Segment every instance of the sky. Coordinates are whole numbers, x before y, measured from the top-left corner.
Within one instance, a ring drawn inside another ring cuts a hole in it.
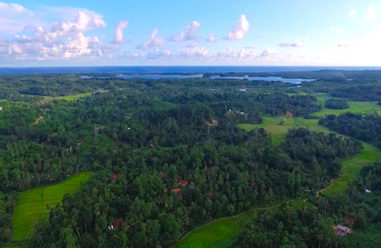
[[[195,65],[202,65],[307,66],[381,66],[381,0],[190,0],[75,0],[51,0],[3,2],[0,1],[0,67],[66,66],[86,66]]]

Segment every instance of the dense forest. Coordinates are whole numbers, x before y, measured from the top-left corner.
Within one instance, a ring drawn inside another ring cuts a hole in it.
[[[297,86],[291,84],[241,80],[212,80],[206,76],[199,79],[166,79],[158,80],[117,78],[112,75],[102,75],[86,78],[74,75],[5,75],[0,78],[0,153],[0,245],[9,240],[12,232],[11,216],[17,203],[17,193],[34,187],[56,183],[80,172],[91,171],[92,177],[76,194],[66,196],[61,205],[51,209],[48,220],[39,224],[31,241],[24,243],[29,247],[169,247],[180,239],[189,230],[215,218],[233,215],[265,203],[277,203],[297,198],[308,199],[310,205],[296,211],[284,206],[275,213],[264,213],[250,223],[239,238],[242,247],[320,247],[340,247],[344,241],[332,235],[331,224],[348,215],[355,215],[365,223],[375,223],[376,215],[360,213],[368,200],[362,198],[360,193],[366,188],[379,189],[379,167],[364,168],[360,178],[341,199],[321,197],[317,198],[314,194],[341,174],[340,160],[361,152],[363,146],[357,139],[379,144],[379,115],[346,114],[321,118],[320,124],[332,130],[355,138],[347,138],[331,133],[314,132],[302,127],[291,128],[280,144],[274,142],[270,133],[260,127],[247,132],[239,127],[239,123],[260,124],[268,117],[310,118],[324,106],[334,109],[348,108],[348,100],[381,100],[356,89],[359,99],[348,94],[339,96],[335,93],[346,87],[356,87],[363,74],[356,72],[339,72],[323,71],[302,75],[317,80]],[[361,82],[379,88],[378,73],[369,73]],[[333,98],[321,103],[316,96],[317,92],[346,99]],[[64,97],[84,93],[84,97],[69,101]],[[301,76],[295,72],[280,74],[286,77]],[[353,209],[346,209],[344,204],[353,205]],[[344,210],[340,212],[333,210],[338,206]],[[271,234],[270,230],[277,230],[277,234]]]
[[[332,109],[347,109],[349,106],[347,100],[343,99],[332,98],[325,101],[325,107]]]
[[[174,148],[153,148],[136,153],[127,149],[116,150],[103,164],[109,167],[87,185],[76,196],[65,199],[63,206],[51,213],[50,222],[41,226],[33,242],[32,247],[50,244],[56,247],[67,246],[69,241],[81,244],[81,247],[102,247],[112,241],[114,247],[122,247],[127,244],[131,247],[147,247],[166,246],[176,241],[184,231],[211,218],[235,214],[261,202],[278,200],[303,195],[308,191],[315,191],[326,183],[331,178],[336,176],[340,168],[334,159],[338,157],[345,157],[361,150],[361,143],[331,135],[327,136],[302,129],[290,131],[285,143],[276,149],[268,143],[267,134],[260,130],[253,131],[241,145],[210,142],[194,146],[178,146]],[[118,229],[110,232],[108,226],[118,220]],[[119,176],[116,180],[111,177],[114,172]],[[65,240],[59,238],[66,234]],[[67,230],[64,235],[61,230]],[[103,213],[97,216],[96,212]]]
[[[352,113],[346,113],[337,116],[333,115],[329,115],[324,118],[320,120],[320,124],[340,133],[351,136],[358,139],[375,143],[380,147],[381,145],[381,136],[379,135],[381,132],[381,116],[374,114],[365,115]]]
[[[366,247],[379,247],[381,244],[380,234],[372,231],[374,227],[378,228],[381,223],[381,200],[372,193],[364,194],[364,190],[371,189],[378,193],[381,188],[381,164],[377,164],[363,169],[357,181],[352,185],[344,196],[338,197],[316,197],[312,199],[310,203],[306,204],[300,209],[296,210],[286,206],[282,206],[275,214],[267,212],[262,213],[250,223],[245,228],[238,241],[241,247],[248,247],[252,248],[259,247],[341,247],[345,248]],[[335,234],[334,225],[340,225],[347,226],[359,233],[368,234],[363,236],[357,235],[348,236],[346,240]]]

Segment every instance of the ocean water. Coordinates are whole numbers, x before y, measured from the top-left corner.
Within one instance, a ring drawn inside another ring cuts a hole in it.
[[[36,67],[4,68],[0,68],[0,74],[75,74],[102,73],[126,73],[149,74],[155,74],[168,73],[177,74],[181,73],[188,74],[219,73],[241,73],[245,72],[249,73],[262,72],[276,72],[299,71],[337,70],[381,70],[381,67],[339,67],[307,66],[109,66],[105,67]]]

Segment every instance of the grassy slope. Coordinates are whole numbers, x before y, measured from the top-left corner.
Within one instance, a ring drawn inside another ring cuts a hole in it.
[[[182,240],[171,248],[218,248],[229,247],[233,245],[237,238],[242,227],[248,223],[248,221],[255,217],[259,211],[264,210],[270,211],[275,209],[281,204],[274,204],[266,206],[258,207],[231,217],[218,218],[193,230],[184,236]]]
[[[245,223],[256,215],[246,212],[237,215],[241,221],[237,222],[234,217],[227,217],[218,219],[194,229],[190,232],[177,244],[172,248],[188,248],[192,247],[205,248],[228,248],[236,240],[241,229]],[[362,152],[350,158],[342,159],[342,177],[332,181],[329,186],[322,190],[324,194],[335,195],[343,193],[350,183],[358,174],[362,167],[373,163],[381,159],[381,151],[373,146],[363,142],[364,148]],[[329,133],[330,131],[324,127],[318,125],[318,120],[314,119],[293,118],[281,117],[265,117],[262,123],[257,125],[249,124],[240,124],[240,127],[247,131],[257,128],[264,128],[272,134],[273,142],[278,144],[282,142],[286,136],[288,129],[296,127],[304,127],[314,131]],[[337,114],[350,111],[351,112],[367,113],[376,111],[381,113],[381,107],[372,102],[364,102],[360,103],[354,102],[350,102],[350,109],[342,110],[334,110],[323,108],[321,112],[315,113],[318,116],[323,116],[327,114]],[[295,205],[295,207],[300,206],[300,200],[294,200],[289,203]],[[254,208],[250,213],[256,213],[258,208]],[[323,97],[319,97],[321,101]]]
[[[63,100],[70,101],[74,101],[80,98],[89,96],[93,93],[82,93],[80,94],[69,95],[67,96],[54,97],[51,99]]]
[[[376,113],[381,114],[381,106],[376,102],[360,102],[348,101],[349,105],[349,109],[343,109],[337,110],[329,109],[324,107],[323,108],[322,110],[314,114],[314,115],[322,117],[329,114],[339,115],[339,114],[347,112],[360,113],[366,114],[369,113]],[[322,106],[324,106],[324,104],[325,100],[331,98],[325,94],[317,94],[316,96],[322,104]]]
[[[370,165],[377,161],[381,161],[381,151],[375,147],[363,142],[363,146],[364,148],[362,152],[350,158],[344,159],[342,161],[342,165],[341,176],[330,183],[330,185],[321,191],[326,195],[336,196],[344,193],[348,186],[359,174],[362,168],[368,165]]]
[[[18,196],[16,207],[12,217],[13,229],[10,247],[18,247],[11,244],[17,244],[17,242],[21,242],[30,238],[33,233],[34,226],[40,221],[48,219],[48,215],[49,209],[54,207],[61,202],[65,194],[71,194],[78,190],[81,183],[89,179],[91,173],[82,173],[55,185],[38,187],[27,191],[21,192]]]

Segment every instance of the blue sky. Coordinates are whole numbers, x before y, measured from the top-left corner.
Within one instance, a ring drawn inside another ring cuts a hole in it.
[[[372,66],[381,65],[381,1],[371,0],[256,0],[170,0],[78,1],[68,0],[62,1],[52,0],[24,1],[0,2],[0,66],[43,66],[66,65],[363,65]]]

